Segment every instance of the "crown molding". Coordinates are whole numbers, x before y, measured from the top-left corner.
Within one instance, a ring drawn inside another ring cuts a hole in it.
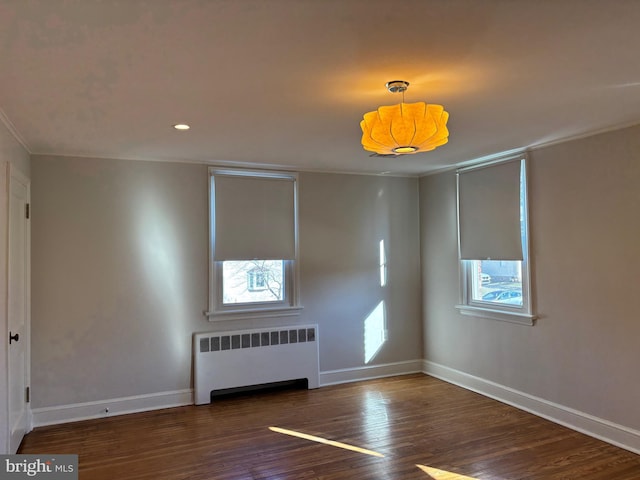
[[[26,151],[29,155],[33,154],[29,146],[23,136],[19,132],[15,126],[8,117],[4,111],[0,107],[0,121],[7,129],[11,134],[21,145]]]
[[[450,171],[455,171],[462,168],[478,164],[497,161],[539,150],[556,145],[587,138],[607,133],[634,127],[640,126],[640,122],[634,121],[615,125],[600,129],[537,143],[532,143],[527,146],[503,151],[464,161],[448,166],[419,174],[418,177],[426,177]]]

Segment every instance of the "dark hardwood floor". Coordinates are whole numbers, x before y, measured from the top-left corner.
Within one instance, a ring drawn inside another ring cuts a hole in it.
[[[581,434],[488,398],[424,375],[419,374],[306,390],[270,391],[216,399],[211,405],[183,407],[40,428],[27,435],[19,453],[79,454],[79,479],[84,480],[124,480],[128,479],[197,480],[277,479],[286,480],[326,479],[460,480],[468,478],[522,480],[527,479],[640,480],[640,456]],[[377,452],[381,457],[272,431],[268,427],[277,427]]]

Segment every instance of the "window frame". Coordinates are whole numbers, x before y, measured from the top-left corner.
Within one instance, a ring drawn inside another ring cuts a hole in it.
[[[530,241],[529,216],[528,159],[525,154],[515,156],[477,164],[459,169],[456,173],[456,187],[459,281],[460,285],[459,302],[456,307],[461,314],[471,316],[533,326],[537,317],[533,312],[531,286]],[[474,263],[484,259],[466,260],[461,258],[460,248],[461,242],[459,215],[460,202],[459,193],[459,173],[479,168],[485,168],[511,161],[520,161],[523,179],[521,187],[524,198],[521,212],[522,246],[521,274],[522,278],[522,306],[506,304],[500,304],[496,302],[474,300],[472,296]]]
[[[298,174],[294,172],[247,169],[210,167],[208,191],[209,199],[209,257],[208,261],[209,279],[209,309],[204,313],[209,321],[219,321],[244,319],[282,317],[299,315],[301,310],[299,291],[299,265],[298,202]],[[294,225],[295,259],[283,260],[283,267],[284,283],[283,300],[262,302],[250,302],[231,304],[223,304],[223,260],[214,260],[215,242],[215,199],[213,194],[213,184],[215,175],[255,177],[260,178],[285,179],[293,182],[294,192]]]

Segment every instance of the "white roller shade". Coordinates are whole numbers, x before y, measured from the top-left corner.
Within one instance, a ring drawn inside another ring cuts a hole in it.
[[[458,218],[460,242],[460,254],[462,259],[483,260],[523,260],[521,233],[520,210],[520,192],[521,160],[477,168],[458,171]]]
[[[295,177],[282,178],[224,175],[213,174],[212,184],[214,243],[214,260],[244,260],[259,259],[266,260],[277,259],[288,260],[295,259],[295,232],[296,224],[295,211]]]

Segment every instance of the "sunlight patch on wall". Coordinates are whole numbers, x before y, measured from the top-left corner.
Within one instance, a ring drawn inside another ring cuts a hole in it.
[[[437,480],[479,480],[475,478],[463,475],[422,465],[418,464],[416,466],[421,470],[429,475],[432,479]]]
[[[384,301],[383,299],[367,317],[364,322],[364,337],[365,363],[369,363],[378,353],[386,340],[386,310]]]
[[[321,437],[319,437],[277,427],[268,427],[271,431],[311,441],[318,443],[336,447],[344,449],[377,457],[384,457],[384,455],[374,451],[351,445],[326,439]]]
[[[379,241],[379,255],[380,277],[380,286],[385,287],[387,283],[387,264],[384,239]]]

